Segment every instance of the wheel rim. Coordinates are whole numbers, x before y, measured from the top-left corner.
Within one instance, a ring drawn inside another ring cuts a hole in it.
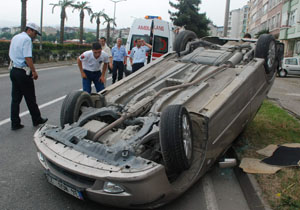
[[[183,115],[182,121],[182,125],[183,129],[182,128],[183,143],[185,154],[188,159],[191,159],[192,153],[192,139],[190,126],[189,121],[186,115]]]
[[[286,75],[285,71],[283,70],[279,72],[280,76],[283,77]]]
[[[272,41],[269,46],[268,56],[267,60],[267,64],[269,68],[272,68],[275,62],[276,56],[276,52],[275,43]]]

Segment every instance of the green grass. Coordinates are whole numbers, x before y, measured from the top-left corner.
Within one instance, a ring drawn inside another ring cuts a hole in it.
[[[256,153],[256,151],[265,147],[270,144],[300,143],[300,121],[286,111],[271,102],[266,100],[254,119],[240,136],[235,146],[237,149],[240,158],[249,157],[261,159],[265,157]],[[263,191],[265,197],[273,209],[280,210],[300,210],[300,167],[295,167],[293,168],[285,168],[273,175],[265,175],[257,174],[255,176]]]

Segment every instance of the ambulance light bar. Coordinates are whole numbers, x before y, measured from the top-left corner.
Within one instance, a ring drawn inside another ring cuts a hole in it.
[[[159,16],[145,16],[145,19],[157,19],[161,20],[163,19]]]

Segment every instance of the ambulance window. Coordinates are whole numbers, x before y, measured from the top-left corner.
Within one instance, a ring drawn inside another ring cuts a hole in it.
[[[168,52],[168,38],[164,37],[156,36],[154,36],[154,43],[153,52],[161,53],[164,54]]]
[[[151,41],[149,39],[151,38],[149,36],[141,35],[132,35],[131,43],[130,46],[130,50],[134,47],[136,46],[135,41],[138,37],[139,38],[145,40],[145,42],[149,43]]]

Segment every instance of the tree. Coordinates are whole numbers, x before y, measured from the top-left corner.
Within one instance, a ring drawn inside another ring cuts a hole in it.
[[[50,5],[53,5],[52,9],[52,13],[54,12],[54,8],[57,6],[61,7],[61,12],[60,17],[61,15],[60,32],[60,43],[63,44],[64,38],[64,29],[65,19],[67,18],[66,13],[66,8],[72,6],[73,0],[58,0],[60,1],[56,4],[51,3]]]
[[[26,20],[27,16],[26,18],[27,14],[26,16],[27,4],[27,0],[21,0],[21,5],[22,3],[21,8],[21,31],[24,31],[26,26]]]
[[[106,16],[105,18],[105,22],[104,20],[103,24],[107,23],[107,35],[106,33],[107,37],[107,42],[110,43],[111,42],[110,37],[110,29],[111,25],[110,27],[111,22],[114,26],[117,26],[113,18],[111,18],[108,16]]]
[[[170,19],[173,21],[174,25],[180,26],[184,26],[186,28],[185,29],[193,31],[200,37],[207,36],[208,34],[208,29],[209,31],[208,25],[211,21],[206,17],[206,13],[199,13],[200,7],[199,9],[199,4],[201,4],[201,0],[175,0],[179,3],[172,3],[170,0],[170,6],[174,8],[179,11],[173,12],[169,11],[170,16],[171,15]]]
[[[100,21],[100,17],[104,17],[106,20],[107,16],[104,12],[104,10],[101,10],[103,11],[92,13],[90,20],[92,24],[94,18],[95,19],[96,19],[97,28],[96,31],[96,40],[99,40],[100,24],[101,23]]]
[[[85,14],[84,13],[85,10],[88,11],[89,16],[92,12],[92,9],[88,6],[89,2],[85,1],[81,2],[77,2],[77,4],[72,4],[73,8],[74,7],[73,11],[77,9],[78,10],[80,11],[80,35],[79,37],[81,45],[83,42],[83,35],[84,27],[83,29],[84,18]]]
[[[269,34],[269,29],[264,29],[260,31],[255,34],[255,37],[258,39],[260,35],[265,34]]]

